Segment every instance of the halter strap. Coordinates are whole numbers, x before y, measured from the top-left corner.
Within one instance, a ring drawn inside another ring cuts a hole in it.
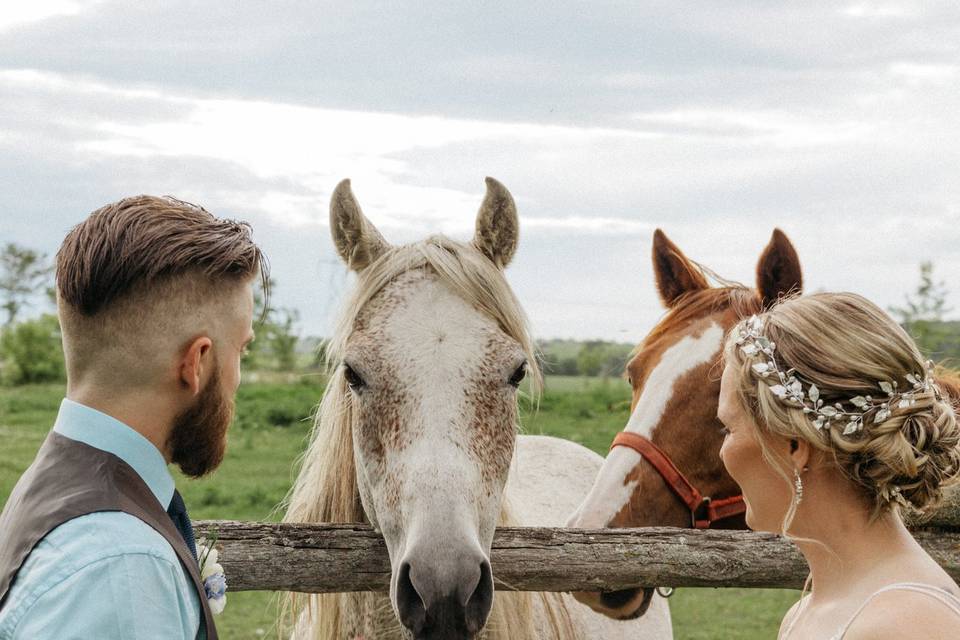
[[[733,517],[745,513],[746,509],[742,495],[738,495],[716,500],[704,495],[689,481],[664,452],[646,437],[627,431],[621,431],[615,437],[611,447],[624,446],[633,449],[651,464],[672,491],[690,511],[693,528],[704,529],[709,528],[713,522]]]

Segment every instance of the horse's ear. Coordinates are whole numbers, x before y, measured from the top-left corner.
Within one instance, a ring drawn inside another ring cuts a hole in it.
[[[363,214],[352,192],[349,179],[345,179],[338,184],[333,193],[330,205],[330,224],[332,237],[338,253],[351,270],[360,271],[374,261],[388,249],[389,245],[374,226]]]
[[[774,229],[770,241],[760,257],[757,267],[757,288],[764,306],[777,301],[781,297],[791,293],[798,293],[802,291],[802,273],[798,254],[786,235],[779,229]]]
[[[667,237],[661,229],[655,229],[653,243],[653,263],[658,289],[662,300],[667,307],[672,307],[681,296],[687,292],[709,288],[709,284],[700,269],[687,258]]]
[[[473,244],[499,268],[505,268],[510,262],[518,245],[519,223],[515,203],[509,191],[499,182],[491,177],[486,177],[486,194],[477,216],[475,234]]]

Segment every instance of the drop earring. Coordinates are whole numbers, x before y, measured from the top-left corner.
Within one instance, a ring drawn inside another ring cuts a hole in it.
[[[795,506],[797,506],[802,502],[803,494],[803,485],[800,474],[799,470],[795,470]]]

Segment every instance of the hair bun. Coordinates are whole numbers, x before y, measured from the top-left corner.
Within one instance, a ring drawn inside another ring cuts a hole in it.
[[[921,511],[930,509],[942,499],[944,485],[955,479],[960,471],[960,427],[955,409],[950,402],[931,392],[918,397],[916,405],[895,411],[887,420],[873,427],[873,435],[866,447],[864,462],[853,467],[856,479],[869,488],[874,488],[878,508],[892,501],[910,505]]]

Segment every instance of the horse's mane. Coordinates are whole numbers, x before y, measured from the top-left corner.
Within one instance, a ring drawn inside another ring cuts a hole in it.
[[[938,366],[934,372],[936,383],[940,388],[951,400],[959,417],[960,415],[960,370],[951,369],[944,366]]]
[[[526,317],[500,270],[473,246],[440,236],[433,236],[420,242],[392,248],[361,272],[356,287],[341,314],[327,351],[328,383],[319,407],[300,471],[288,498],[284,522],[345,523],[366,521],[357,486],[352,437],[353,411],[350,392],[339,364],[359,313],[385,287],[403,273],[416,269],[429,270],[466,301],[496,321],[504,332],[519,343],[526,354],[533,392],[539,393],[541,378]],[[404,637],[387,600],[381,594],[290,594],[288,613],[281,617],[295,621],[306,618],[313,638],[326,640],[344,638],[351,622],[365,615],[374,615],[389,626],[376,637],[391,638]],[[552,637],[560,639],[574,637],[569,616],[559,595],[497,591],[488,624],[481,637],[490,640],[532,640],[539,637],[537,615],[546,615],[539,622],[553,629]],[[514,523],[508,505],[504,499],[499,524]]]
[[[762,311],[762,304],[759,294],[754,290],[742,285],[729,283],[724,286],[690,291],[678,298],[664,316],[650,332],[636,350],[655,343],[676,329],[684,327],[710,314],[731,309],[741,318]]]

